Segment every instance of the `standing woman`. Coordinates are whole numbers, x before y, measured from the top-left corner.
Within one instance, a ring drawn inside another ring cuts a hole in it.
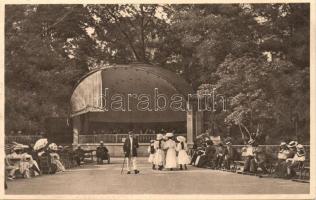
[[[161,134],[157,134],[157,137],[155,142],[154,143],[155,154],[154,159],[154,165],[158,166],[158,170],[162,170],[163,168],[165,157],[164,149],[165,143],[163,140],[163,135]]]
[[[180,142],[177,144],[177,148],[176,149],[178,152],[178,163],[180,166],[180,170],[183,170],[183,165],[184,167],[184,169],[187,170],[187,163],[188,165],[190,163],[190,159],[188,155],[187,154],[187,149],[188,151],[187,145],[185,141],[186,140],[185,137],[181,136],[178,136],[176,140]]]
[[[170,171],[177,167],[176,147],[176,143],[173,139],[173,133],[168,133],[165,135],[169,138],[168,139],[166,142],[166,147],[167,151],[166,158],[166,163],[165,168],[170,169]]]

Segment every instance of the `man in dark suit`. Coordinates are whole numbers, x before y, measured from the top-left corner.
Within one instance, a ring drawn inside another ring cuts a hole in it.
[[[108,150],[104,145],[103,141],[100,141],[100,146],[98,146],[96,150],[97,164],[103,164],[103,160],[109,159],[108,158]]]
[[[127,168],[128,170],[127,174],[130,174],[131,172],[131,166],[133,166],[133,169],[136,175],[137,174],[139,173],[139,170],[137,170],[137,149],[139,146],[137,139],[134,136],[134,135],[133,131],[129,131],[128,134],[128,136],[125,141],[123,146],[123,150],[126,158],[127,158]]]

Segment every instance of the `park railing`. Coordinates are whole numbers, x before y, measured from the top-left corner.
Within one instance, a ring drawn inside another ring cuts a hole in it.
[[[105,143],[123,143],[125,138],[129,137],[128,136],[128,134],[98,134],[94,135],[79,135],[79,142],[80,144],[89,143],[98,143],[101,141],[103,141]],[[155,140],[157,135],[155,134],[135,134],[135,137],[137,137],[139,143],[149,143],[150,141],[151,140]],[[186,134],[176,134],[176,136],[183,135],[181,136],[186,136]]]
[[[34,144],[37,140],[41,138],[41,136],[39,135],[21,135],[17,136],[5,136],[5,143],[8,144],[14,142],[20,143],[23,144],[32,144],[32,143]]]

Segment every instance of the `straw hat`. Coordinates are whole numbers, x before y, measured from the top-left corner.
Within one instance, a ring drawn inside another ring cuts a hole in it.
[[[55,143],[51,143],[49,146],[50,149],[53,150],[58,150],[58,148],[56,144]]]
[[[296,147],[297,149],[302,150],[304,149],[304,146],[302,144],[298,144]]]
[[[291,141],[288,145],[289,149],[290,148],[296,147],[298,143],[295,141]]]
[[[158,140],[162,140],[163,139],[163,135],[161,134],[157,134],[156,140],[157,139]]]
[[[182,136],[178,136],[176,137],[177,141],[181,142],[185,142],[186,140],[186,138]]]
[[[171,132],[167,132],[169,133],[166,133],[166,137],[173,137],[175,135]]]
[[[281,146],[286,146],[286,143],[285,142],[281,142],[280,145]]]

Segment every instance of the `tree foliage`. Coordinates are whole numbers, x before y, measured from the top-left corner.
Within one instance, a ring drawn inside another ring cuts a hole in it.
[[[23,129],[34,131],[43,129],[43,119],[52,116],[67,116],[69,97],[74,83],[81,75],[94,68],[99,67],[106,63],[117,63],[144,62],[157,64],[183,76],[197,91],[213,88],[229,99],[227,113],[212,113],[213,118],[223,131],[227,125],[242,125],[251,132],[255,132],[259,123],[265,134],[278,135],[309,134],[309,4],[191,4],[167,5],[145,4],[140,5],[130,4],[112,4],[110,5],[7,5],[5,11],[5,36],[6,130]]]

